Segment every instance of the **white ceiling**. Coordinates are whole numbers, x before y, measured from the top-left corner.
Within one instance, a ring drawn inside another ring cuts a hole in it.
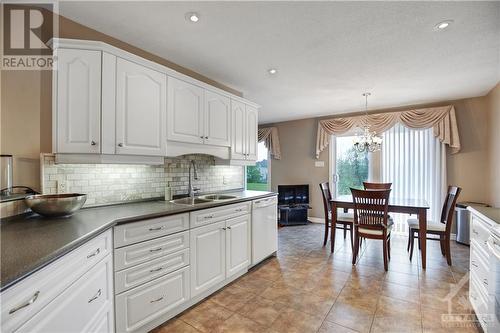
[[[374,109],[449,100],[484,95],[500,80],[500,2],[490,2],[296,2],[61,2],[59,10],[62,15],[170,60],[243,92],[245,97],[261,105],[260,122],[265,123],[318,116],[360,111],[364,109],[363,91],[370,91],[369,108]],[[445,31],[435,31],[434,27],[438,22],[452,18],[455,22]],[[185,14],[191,11],[199,12],[200,20],[196,25],[186,21]],[[280,71],[273,77],[267,71],[272,66]]]

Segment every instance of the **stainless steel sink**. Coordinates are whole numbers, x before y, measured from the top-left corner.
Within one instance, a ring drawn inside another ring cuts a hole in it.
[[[206,203],[213,201],[214,200],[206,199],[198,197],[193,198],[187,197],[188,198],[184,198],[172,200],[170,202],[175,204],[186,205],[194,205]]]
[[[238,197],[233,195],[219,194],[212,194],[208,195],[200,196],[201,199],[213,201],[220,201],[229,200],[237,198]]]

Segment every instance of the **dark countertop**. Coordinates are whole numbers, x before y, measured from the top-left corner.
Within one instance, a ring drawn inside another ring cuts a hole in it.
[[[472,205],[468,207],[481,215],[498,224],[500,224],[500,208],[492,207],[476,206]]]
[[[0,224],[0,246],[1,250],[0,289],[2,291],[74,249],[85,242],[117,224],[133,222],[139,220],[187,212],[241,202],[276,195],[272,192],[250,191],[223,192],[238,196],[237,199],[199,204],[195,206],[179,205],[164,201],[149,201],[83,209],[68,218],[47,218],[36,214],[26,215],[5,219]]]

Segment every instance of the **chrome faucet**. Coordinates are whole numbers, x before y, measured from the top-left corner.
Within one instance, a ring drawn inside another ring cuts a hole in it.
[[[188,190],[188,196],[192,198],[194,198],[195,192],[199,191],[199,188],[194,188],[192,182],[191,169],[193,169],[194,179],[197,180],[198,180],[198,176],[195,161],[193,160],[191,160],[189,164],[189,172],[188,170],[189,175]]]

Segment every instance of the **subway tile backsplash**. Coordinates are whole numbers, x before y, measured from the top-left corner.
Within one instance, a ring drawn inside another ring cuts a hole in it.
[[[170,184],[174,195],[187,193],[188,185],[188,170],[190,161],[195,160],[198,173],[198,180],[193,180],[193,186],[200,188],[202,192],[214,192],[235,189],[240,189],[244,187],[244,167],[238,166],[216,166],[214,157],[207,155],[186,155],[174,158],[166,158],[163,166],[108,164],[54,164],[54,154],[43,154],[41,166],[42,184],[42,191],[46,194],[53,194],[58,193],[58,181],[60,188],[61,181],[65,186],[64,192],[75,192],[87,194],[86,207],[133,201],[152,198],[163,197],[166,184]]]

